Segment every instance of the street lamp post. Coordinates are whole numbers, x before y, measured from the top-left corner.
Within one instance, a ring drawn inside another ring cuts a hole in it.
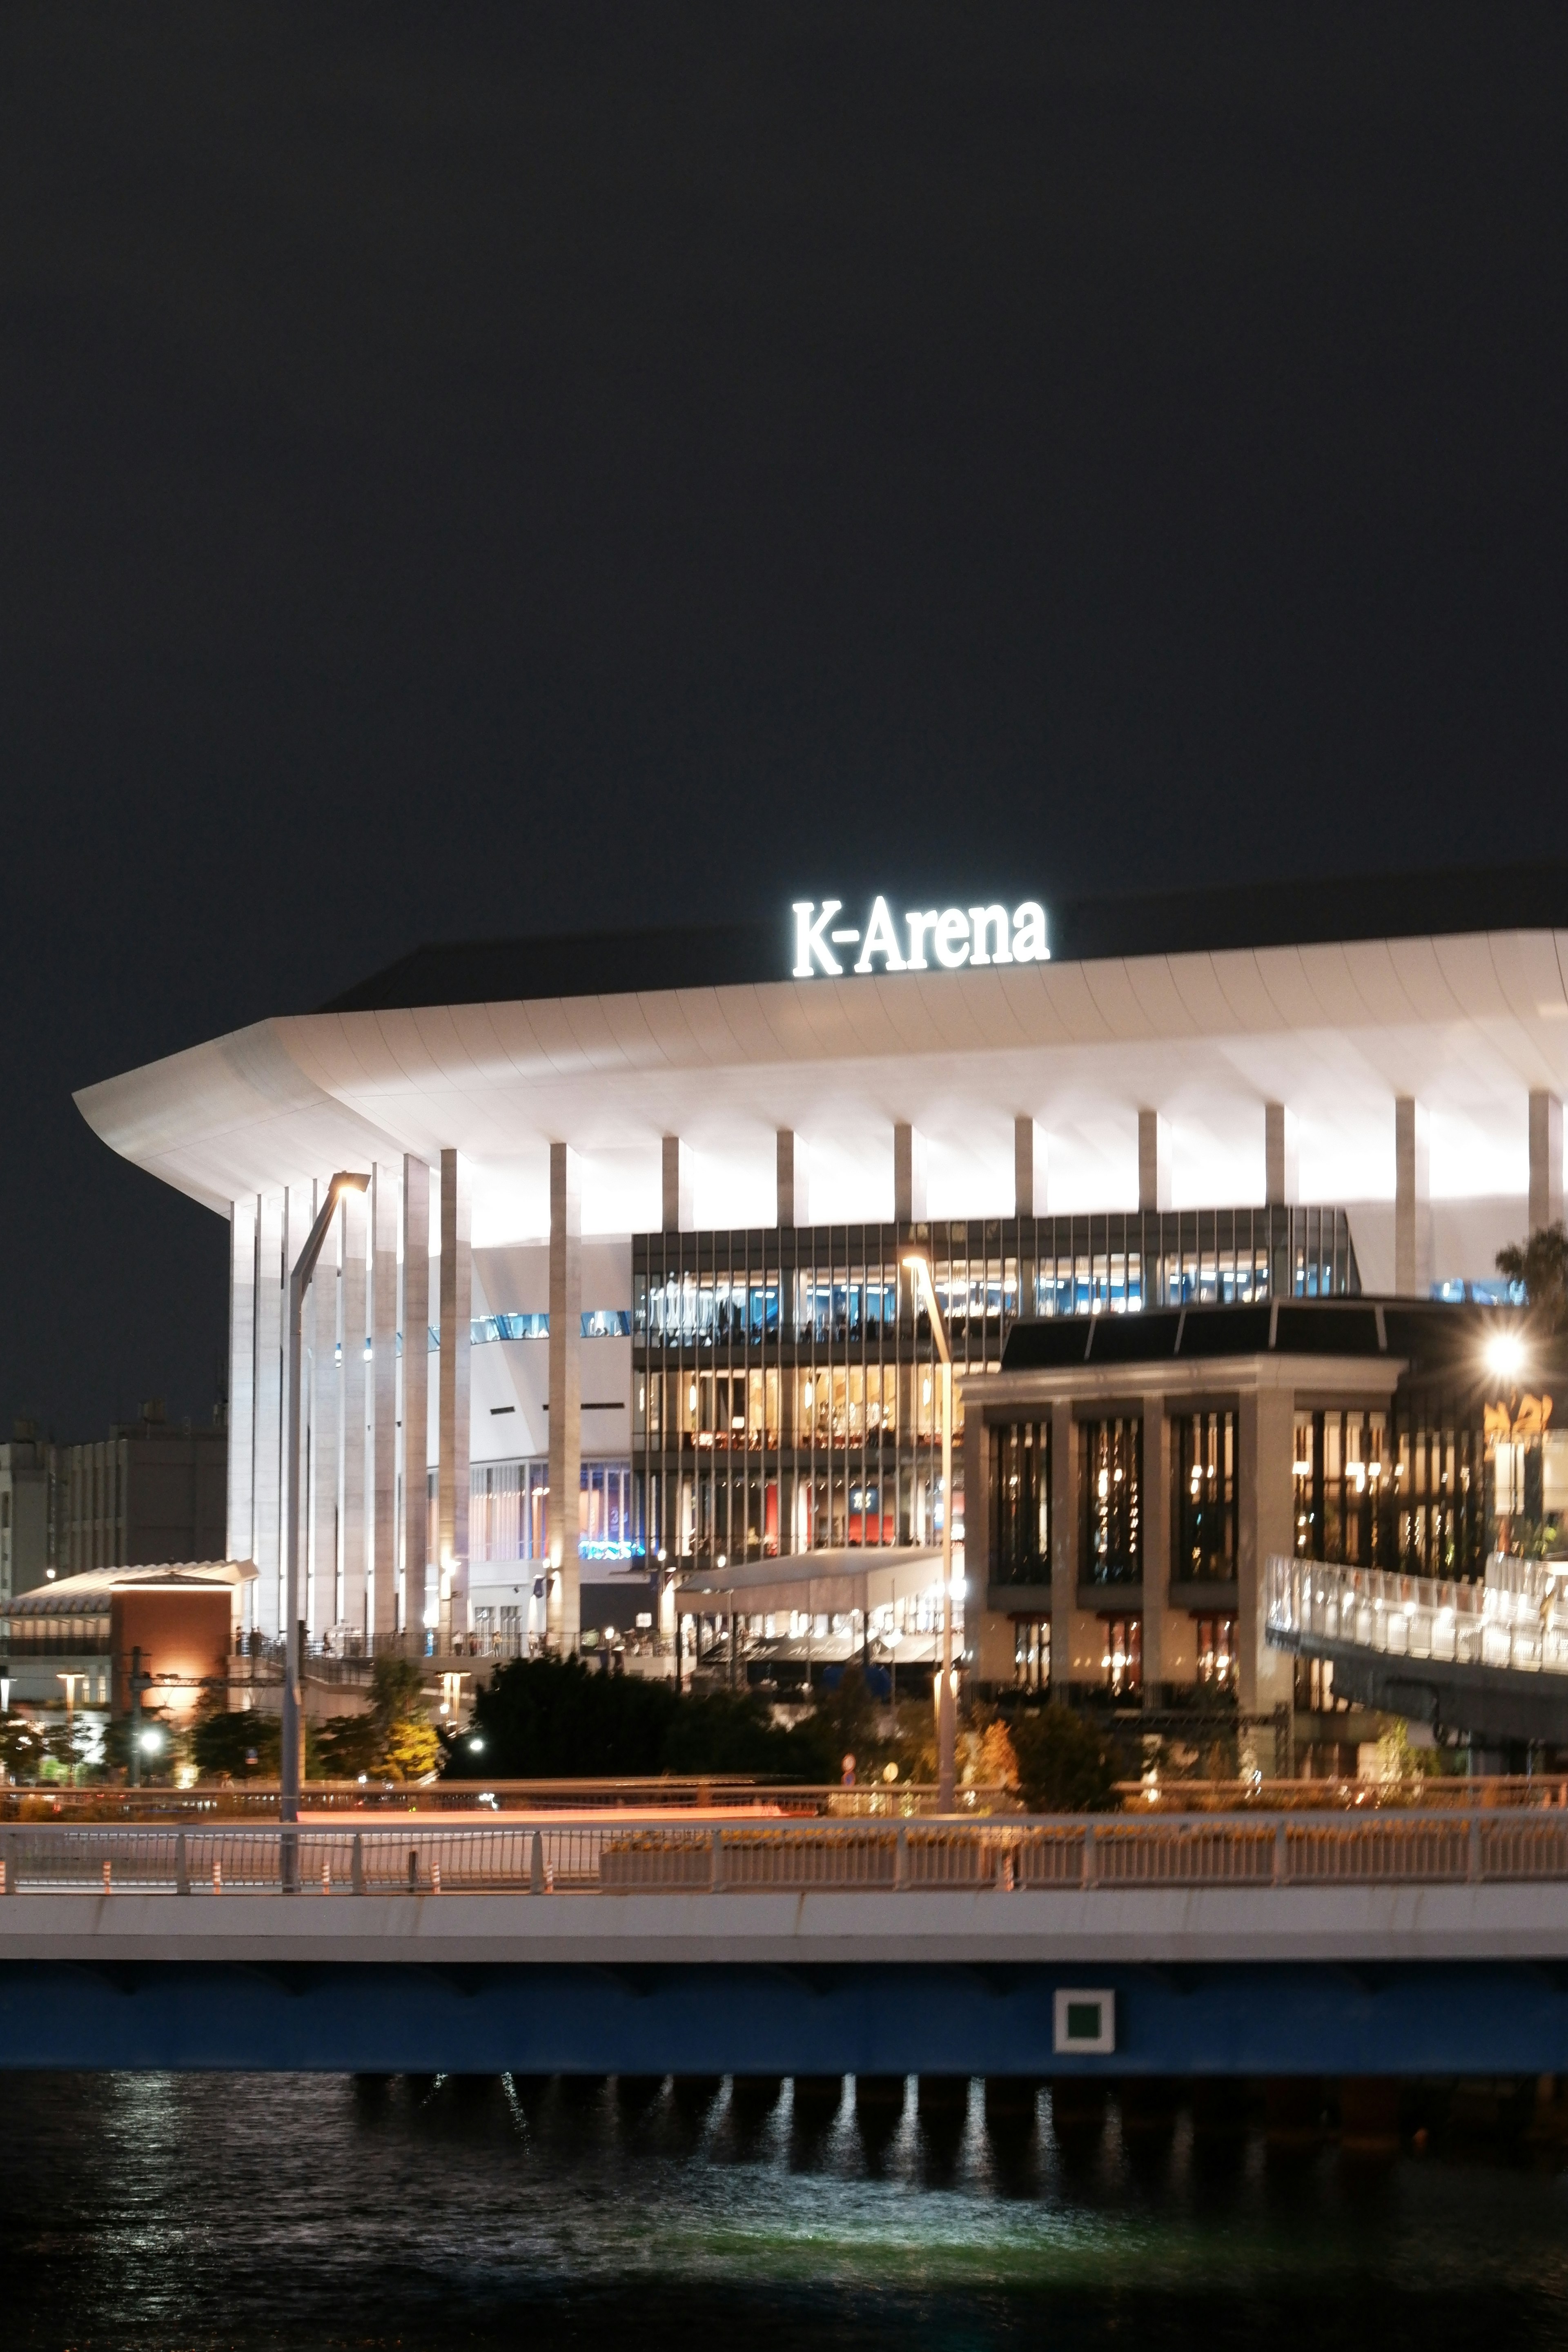
[[[953,1688],[952,1524],[952,1362],[947,1330],[937,1299],[929,1259],[918,1251],[904,1254],[902,1264],[910,1272],[915,1291],[923,1290],[941,1360],[942,1422],[942,1633],[941,1677],[938,1696],[938,1804],[942,1814],[953,1811],[955,1801],[955,1696]]]
[[[368,1190],[369,1174],[340,1171],[331,1181],[326,1199],[290,1275],[289,1298],[289,1412],[285,1457],[288,1465],[284,1651],[279,1787],[279,1822],[286,1825],[297,1824],[302,1773],[301,1647],[300,1554],[302,1315],[304,1297],[343,1193]],[[283,1841],[283,1885],[286,1892],[297,1890],[297,1843],[287,1835]]]

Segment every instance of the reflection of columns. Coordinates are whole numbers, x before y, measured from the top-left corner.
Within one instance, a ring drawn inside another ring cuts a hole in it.
[[[338,1349],[342,1220],[340,1214],[327,1238],[308,1293],[305,1309],[309,1339],[311,1520],[309,1543],[302,1555],[306,1562],[306,1620],[312,1634],[318,1637],[337,1621],[340,1438]]]
[[[255,1352],[257,1203],[252,1197],[231,1203],[230,1360],[227,1407],[227,1489],[226,1557],[237,1561],[254,1557]]]
[[[1432,1241],[1429,1182],[1428,1120],[1426,1107],[1408,1096],[1395,1097],[1395,1144],[1394,1293],[1399,1296],[1426,1297],[1432,1281]]]
[[[549,1550],[547,1629],[551,1645],[566,1653],[577,1650],[580,1629],[579,1559],[581,1460],[581,1381],[580,1375],[582,1273],[580,1160],[573,1147],[557,1141],[551,1146],[551,1191],[549,1344]]]
[[[284,1196],[280,1192],[260,1197],[258,1206],[255,1328],[256,1339],[254,1496],[254,1557],[258,1571],[252,1623],[274,1635],[279,1630],[280,1496],[283,1305],[282,1267]]]
[[[1299,1199],[1299,1167],[1298,1126],[1295,1113],[1283,1104],[1269,1103],[1265,1106],[1266,1202],[1268,1206],[1294,1204]]]
[[[470,1442],[469,1390],[472,1291],[471,1270],[471,1179],[468,1160],[453,1149],[442,1150],[440,1168],[441,1245],[438,1374],[437,1542],[441,1647],[448,1649],[454,1637],[468,1632],[468,1564]]]
[[[1138,1115],[1139,1202],[1140,1212],[1164,1211],[1171,1207],[1169,1135],[1160,1112],[1142,1108]]]
[[[372,1597],[371,1631],[379,1635],[391,1635],[396,1623],[397,1526],[396,1521],[396,1353],[399,1203],[396,1168],[378,1162],[374,1171],[371,1297],[372,1463],[373,1508],[371,1528]]]
[[[1047,1138],[1032,1116],[1018,1115],[1015,1119],[1015,1213],[1020,1217],[1042,1215],[1046,1211],[1047,1160]]]
[[[894,1218],[900,1223],[922,1221],[927,1217],[927,1161],[925,1136],[907,1122],[896,1122],[894,1129]]]
[[[1560,1096],[1542,1090],[1531,1090],[1529,1099],[1529,1230],[1531,1234],[1563,1220],[1563,1105]]]
[[[1170,1538],[1169,1425],[1161,1394],[1146,1395],[1142,1402],[1142,1465],[1140,1500],[1142,1555],[1142,1666],[1145,1706],[1156,1708],[1162,1704],[1166,1647],[1165,1631],[1169,1602]]]
[[[805,1226],[810,1223],[807,1159],[803,1139],[792,1129],[778,1129],[776,1136],[776,1223],[782,1228]]]
[[[355,1191],[343,1195],[341,1228],[342,1237],[341,1360],[342,1458],[342,1574],[339,1607],[342,1623],[357,1633],[365,1631],[367,1544],[366,1508],[367,1397],[365,1343],[367,1325],[367,1205],[365,1193]]]
[[[429,1167],[421,1160],[405,1155],[403,1169],[403,1249],[401,1321],[403,1600],[401,1620],[404,1628],[422,1629],[425,1621],[426,1569],[430,1557],[430,1520],[427,1482],[429,1275]]]
[[[666,1135],[662,1139],[662,1196],[663,1231],[669,1233],[691,1231],[695,1223],[692,1194],[691,1155],[681,1137]]]
[[[1064,1698],[1072,1679],[1071,1638],[1077,1581],[1079,1535],[1079,1460],[1077,1434],[1070,1401],[1051,1405],[1051,1507],[1050,1513],[1051,1586],[1051,1633],[1050,1678],[1053,1696]]]

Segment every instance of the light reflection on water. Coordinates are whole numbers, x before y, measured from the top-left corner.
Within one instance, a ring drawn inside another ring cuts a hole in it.
[[[1368,2170],[1328,2150],[1284,2164],[1254,2130],[1201,2139],[1184,2112],[1172,2134],[1123,2141],[1113,2105],[1102,2135],[1063,2151],[1043,2094],[1033,2117],[988,2126],[977,2085],[963,2112],[936,2120],[904,2112],[816,2109],[784,2091],[770,2109],[731,2095],[496,2079],[10,2077],[0,2170],[6,2346],[342,2346],[597,2342],[635,2328],[640,2352],[718,2328],[745,2337],[744,2352],[807,2340],[865,2347],[1122,2340],[1303,2347],[1349,2336],[1422,2345],[1568,2344],[1568,2195],[1562,2174],[1521,2164],[1425,2160]]]

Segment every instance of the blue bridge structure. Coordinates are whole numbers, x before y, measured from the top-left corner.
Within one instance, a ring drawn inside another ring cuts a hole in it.
[[[889,1822],[641,1819],[634,1813],[461,1827],[426,1817],[279,1828],[23,1825],[0,1829],[0,2067],[626,2075],[1348,2076],[1568,2073],[1568,1808],[1546,1805],[1352,1813],[1250,1813]]]

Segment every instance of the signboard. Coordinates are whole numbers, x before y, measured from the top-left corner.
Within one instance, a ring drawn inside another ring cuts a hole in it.
[[[804,981],[818,975],[841,976],[847,966],[857,974],[1041,962],[1049,960],[1047,917],[1042,904],[1026,900],[1010,910],[1001,903],[941,909],[910,909],[895,918],[885,897],[878,895],[859,926],[841,921],[845,903],[837,899],[794,902],[795,955],[792,976]]]

